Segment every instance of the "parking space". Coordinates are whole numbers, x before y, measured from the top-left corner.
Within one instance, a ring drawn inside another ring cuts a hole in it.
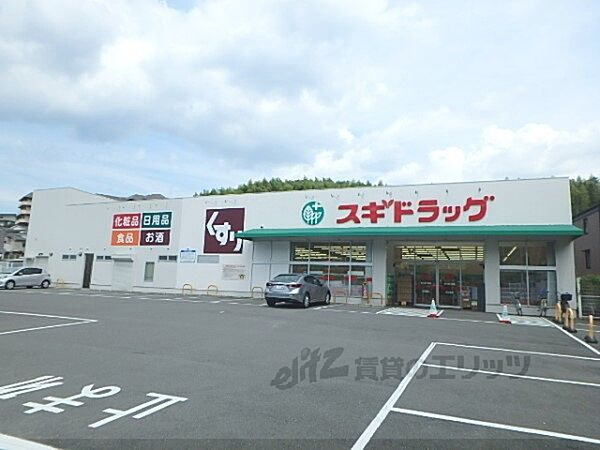
[[[582,444],[600,444],[600,413],[597,402],[600,398],[600,361],[598,357],[439,342],[434,342],[429,346],[356,443],[355,448],[375,448],[392,440],[400,441],[417,437],[408,438],[404,431],[406,416],[436,430],[431,436],[435,439],[461,434],[471,446],[482,440],[509,439],[518,441],[520,446],[536,445],[528,441],[533,436],[570,441]],[[551,446],[565,445],[552,441]],[[476,426],[487,431],[472,430]],[[519,432],[530,438],[518,437]],[[580,421],[571,420],[576,416]]]
[[[104,448],[116,445],[127,448],[150,448],[163,440],[189,448],[232,447],[274,448],[293,444],[301,448],[367,448],[408,446],[467,447],[482,448],[481,444],[527,446],[541,438],[546,446],[599,444],[600,357],[554,327],[500,325],[490,313],[465,316],[449,311],[438,319],[377,313],[385,309],[342,305],[315,305],[308,309],[290,306],[267,308],[262,300],[138,293],[20,290],[0,294],[0,320],[0,342],[4,363],[0,372],[0,433],[64,448]],[[3,330],[28,330],[4,335]]]
[[[94,323],[95,319],[87,319],[83,318],[59,316],[46,314],[40,314],[17,311],[0,311],[0,336],[4,335],[28,332],[53,328],[58,328],[75,325],[80,325]]]

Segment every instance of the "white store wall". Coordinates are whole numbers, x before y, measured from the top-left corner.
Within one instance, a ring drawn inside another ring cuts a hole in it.
[[[131,258],[131,290],[179,290],[187,282],[199,291],[215,284],[221,292],[249,295],[253,286],[263,287],[266,281],[277,274],[289,271],[290,240],[244,241],[242,254],[203,255],[206,214],[206,209],[245,208],[245,230],[264,228],[278,229],[285,228],[317,230],[325,228],[433,226],[566,225],[571,223],[568,178],[544,179],[361,188],[236,195],[128,202],[122,202],[70,188],[50,189],[35,191],[25,257],[47,256],[47,266],[55,281],[60,278],[71,286],[82,286],[84,253]],[[462,205],[468,197],[481,198],[485,195],[494,195],[494,200],[488,203],[487,215],[481,221],[470,223],[466,213],[454,222],[444,222],[443,213],[437,222],[429,224],[417,222],[417,214],[404,216],[402,223],[394,223],[393,207],[376,224],[362,219],[360,224],[335,222],[346,214],[338,210],[339,205],[350,204],[365,205],[385,199],[411,201],[416,206],[421,199],[435,198],[443,205]],[[171,244],[163,247],[113,247],[110,242],[113,214],[150,211],[172,211]],[[486,302],[491,305],[500,303],[498,238],[472,238],[485,243],[485,266]],[[575,292],[573,245],[570,237],[557,239],[556,247],[558,291]],[[373,279],[372,291],[385,294],[389,258],[386,254],[388,238],[367,239],[372,241]],[[92,288],[114,290],[115,261],[93,261]],[[322,222],[312,227],[304,223],[301,214],[302,207],[309,201],[318,201],[326,211]],[[195,249],[200,257],[211,256],[197,263],[164,262],[158,260],[160,255],[176,255],[184,248]],[[147,261],[156,262],[153,282],[144,282],[144,268]],[[226,277],[227,267],[233,267],[243,276],[235,278]],[[77,255],[75,260],[62,260],[63,253]],[[553,200],[553,208],[546,208],[548,198]]]

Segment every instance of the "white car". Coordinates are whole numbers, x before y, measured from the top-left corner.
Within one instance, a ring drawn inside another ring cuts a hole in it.
[[[45,289],[49,287],[51,283],[51,277],[46,271],[40,268],[30,267],[23,267],[8,273],[0,274],[0,288],[9,289],[13,289],[16,287],[25,287],[30,288],[36,286],[38,286]]]

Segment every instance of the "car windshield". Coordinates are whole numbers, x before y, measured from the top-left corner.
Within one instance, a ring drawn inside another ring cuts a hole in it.
[[[274,282],[289,283],[295,282],[299,280],[300,276],[295,274],[284,274],[276,276],[273,280]]]

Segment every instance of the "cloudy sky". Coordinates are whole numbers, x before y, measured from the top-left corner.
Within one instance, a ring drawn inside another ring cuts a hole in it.
[[[18,197],[34,189],[69,185],[90,191],[122,195],[159,192],[169,196],[187,196],[206,188],[228,186],[263,177],[297,178],[302,176],[368,180],[396,184],[560,175],[600,174],[600,1],[482,1],[317,0],[313,1],[221,0],[1,0],[0,7],[0,211],[15,211]]]

